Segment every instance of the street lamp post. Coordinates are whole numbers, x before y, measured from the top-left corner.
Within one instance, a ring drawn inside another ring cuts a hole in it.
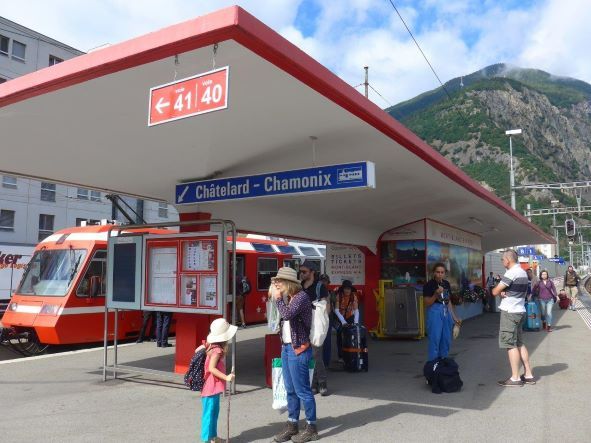
[[[510,181],[511,201],[511,205],[512,209],[516,210],[515,187],[514,189],[515,183],[513,164],[512,143],[511,135],[518,135],[522,133],[522,129],[513,129],[505,131],[505,135],[509,135],[510,147]]]

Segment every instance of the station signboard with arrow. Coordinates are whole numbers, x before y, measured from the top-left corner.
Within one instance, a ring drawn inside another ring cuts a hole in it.
[[[150,89],[148,127],[176,120],[228,108],[228,94],[229,66],[221,68],[154,87]]]

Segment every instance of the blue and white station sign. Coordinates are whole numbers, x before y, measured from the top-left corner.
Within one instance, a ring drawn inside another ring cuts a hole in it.
[[[320,192],[375,188],[375,165],[371,161],[360,162],[278,172],[248,176],[207,180],[180,184],[176,185],[176,204],[190,204],[245,199],[272,196]]]

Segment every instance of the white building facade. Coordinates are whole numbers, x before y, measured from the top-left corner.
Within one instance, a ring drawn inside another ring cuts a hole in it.
[[[122,222],[129,222],[120,212],[113,212],[111,201],[107,200],[103,192],[13,176],[1,170],[0,164],[0,245],[35,245],[46,236],[59,229],[79,225],[84,220],[93,222],[103,219],[116,219]],[[83,52],[62,43],[0,16],[0,83],[42,69],[83,54]],[[138,205],[137,199],[125,198],[126,202],[147,222],[162,222],[178,220],[178,214],[173,207],[164,203],[145,201]],[[135,214],[126,208],[126,212],[135,218]],[[8,145],[3,149],[11,149]]]

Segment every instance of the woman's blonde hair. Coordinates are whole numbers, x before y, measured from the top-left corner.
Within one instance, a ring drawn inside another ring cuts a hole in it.
[[[287,295],[291,297],[293,296],[302,290],[302,286],[298,281],[297,283],[290,280],[278,279],[273,279],[276,281],[281,281],[285,286]]]

